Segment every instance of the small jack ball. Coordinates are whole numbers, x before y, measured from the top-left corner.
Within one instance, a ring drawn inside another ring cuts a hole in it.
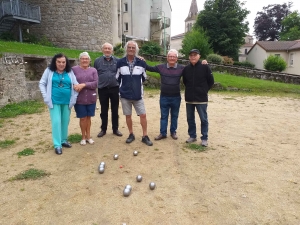
[[[134,151],[133,154],[135,156],[137,156],[138,155],[138,151]]]
[[[137,182],[141,182],[142,180],[142,176],[140,175],[139,174],[136,178]]]

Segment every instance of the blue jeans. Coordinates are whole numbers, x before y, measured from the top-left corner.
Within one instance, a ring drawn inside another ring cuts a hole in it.
[[[171,97],[164,96],[160,96],[160,109],[161,113],[160,126],[160,134],[164,135],[162,136],[167,136],[167,130],[169,113],[169,111],[171,115],[171,119],[170,132],[171,134],[176,133],[177,128],[178,124],[178,117],[180,106],[181,100],[181,96]]]
[[[207,140],[208,138],[208,125],[207,108],[207,104],[188,104],[187,102],[186,107],[186,111],[188,126],[188,133],[191,138],[196,138],[197,136],[196,132],[195,113],[195,108],[196,108],[201,121],[201,133],[202,135],[201,140]]]

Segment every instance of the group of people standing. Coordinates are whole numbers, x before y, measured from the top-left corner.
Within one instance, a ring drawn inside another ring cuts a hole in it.
[[[190,143],[197,141],[195,114],[196,108],[201,121],[201,145],[207,146],[208,134],[207,104],[208,100],[208,92],[214,83],[213,75],[206,61],[200,62],[200,51],[196,49],[191,50],[189,56],[190,64],[186,66],[177,64],[178,52],[173,49],[167,53],[167,63],[152,67],[147,65],[143,58],[138,56],[139,50],[138,44],[134,41],[128,41],[125,46],[125,57],[119,59],[113,56],[113,46],[108,43],[102,45],[103,55],[95,60],[94,67],[90,67],[91,60],[88,53],[84,52],[79,55],[79,65],[71,68],[67,57],[61,53],[54,56],[49,66],[45,71],[40,81],[39,85],[44,101],[49,107],[52,129],[52,138],[56,154],[62,154],[62,147],[70,148],[71,144],[67,141],[71,109],[74,106],[80,125],[82,136],[81,145],[95,144],[90,134],[91,122],[91,117],[95,115],[97,96],[97,87],[101,110],[100,116],[101,120],[100,132],[96,136],[100,138],[106,135],[108,124],[108,112],[111,108],[112,133],[117,136],[124,136],[119,130],[119,116],[118,112],[120,99],[129,133],[126,143],[132,143],[135,139],[132,118],[132,105],[139,117],[142,130],[142,142],[149,146],[154,145],[147,134],[147,122],[146,111],[143,96],[143,82],[147,79],[146,70],[159,73],[161,78],[160,105],[161,118],[160,123],[160,134],[154,139],[158,141],[167,137],[168,118],[171,114],[170,136],[175,140],[179,139],[176,133],[181,100],[180,85],[181,76],[185,87],[185,96],[189,138],[185,142]]]

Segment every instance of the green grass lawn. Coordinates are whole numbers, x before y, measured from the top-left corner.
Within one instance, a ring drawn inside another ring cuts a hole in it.
[[[258,79],[254,79],[246,77],[231,75],[232,74],[214,72],[215,83],[216,82],[220,83],[223,87],[227,88],[230,87],[234,87],[240,89],[241,92],[248,92],[256,94],[262,94],[264,93],[270,95],[282,95],[289,94],[300,97],[300,85],[290,84],[272,81]]]
[[[38,55],[49,56],[53,56],[58,53],[62,53],[66,55],[69,58],[78,58],[80,53],[87,50],[78,50],[62,48],[55,47],[51,47],[34,44],[23,43],[17,42],[13,42],[1,41],[0,39],[0,48],[2,53],[5,52],[11,53],[28,54]],[[94,52],[88,51],[90,56],[92,60],[92,62],[98,57],[102,55],[102,52]]]

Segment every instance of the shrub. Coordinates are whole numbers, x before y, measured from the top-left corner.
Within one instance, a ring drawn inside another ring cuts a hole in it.
[[[161,53],[162,49],[158,43],[154,42],[145,42],[140,49],[140,54],[158,55]]]
[[[238,61],[234,61],[234,64],[232,65],[239,66],[250,68],[255,68],[255,65],[251,63],[248,61],[244,61],[240,62]]]
[[[210,45],[208,40],[209,40],[205,32],[202,28],[198,28],[200,29],[193,29],[185,34],[184,38],[182,42],[182,50],[181,48],[179,52],[182,53],[187,59],[189,56],[189,54],[190,50],[194,49],[198,49],[200,52],[201,58],[206,58],[209,54],[213,52]]]
[[[223,64],[228,65],[233,65],[234,63],[233,59],[227,56],[223,56],[222,59],[223,57]]]
[[[122,47],[122,43],[118,43],[114,46],[113,51],[114,49],[114,54],[119,56],[124,54],[124,49]]]
[[[9,41],[17,41],[17,40],[12,32],[6,31],[7,32],[2,32],[4,33],[0,34],[0,40]]]
[[[39,39],[38,44],[45,46],[52,47],[54,47],[53,43],[51,42],[50,41],[45,35],[43,36]]]
[[[27,43],[38,44],[38,40],[39,41],[37,37],[34,35],[27,32],[23,32],[23,42]]]
[[[207,57],[207,61],[211,63],[220,64],[224,63],[223,62],[223,60],[222,56],[221,56],[217,54],[209,54]]]
[[[264,63],[264,67],[266,70],[275,71],[281,72],[286,69],[287,65],[287,64],[283,58],[279,56],[271,55],[262,63]]]
[[[255,65],[252,63],[248,61],[243,61],[242,63],[241,61],[241,66],[251,68],[255,68]]]

